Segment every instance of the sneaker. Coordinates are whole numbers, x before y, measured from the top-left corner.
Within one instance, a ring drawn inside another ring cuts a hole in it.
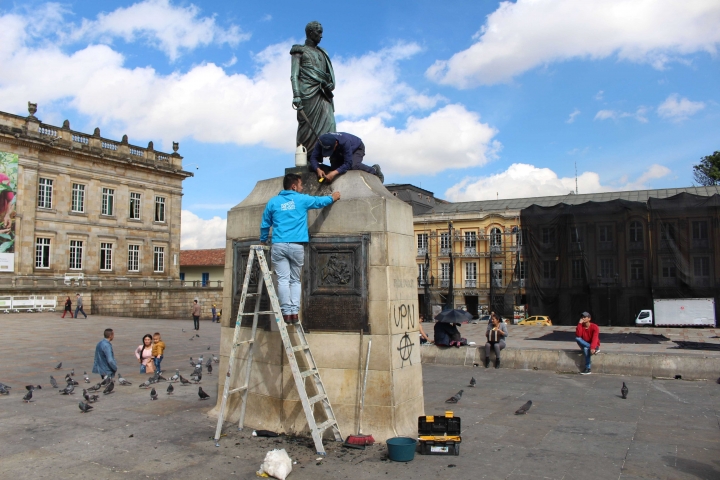
[[[381,183],[384,183],[384,176],[379,165],[377,164],[376,164],[371,167],[375,170],[376,174],[376,176],[380,179]]]
[[[595,356],[596,355],[600,353],[600,349],[598,347],[595,352]]]
[[[585,369],[584,371],[579,374],[583,375],[587,375],[591,374],[591,370],[589,369]]]

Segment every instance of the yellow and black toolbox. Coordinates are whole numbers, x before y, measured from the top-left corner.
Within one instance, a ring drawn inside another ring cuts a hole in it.
[[[420,443],[420,453],[424,455],[459,455],[459,449],[461,441],[461,421],[459,417],[455,417],[452,411],[446,411],[444,416],[420,416],[418,419],[418,435]]]

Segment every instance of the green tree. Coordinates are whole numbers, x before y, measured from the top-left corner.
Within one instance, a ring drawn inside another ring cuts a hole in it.
[[[707,186],[720,185],[720,151],[716,151],[712,154],[701,158],[701,162],[698,164],[693,166],[694,181],[703,186]]]

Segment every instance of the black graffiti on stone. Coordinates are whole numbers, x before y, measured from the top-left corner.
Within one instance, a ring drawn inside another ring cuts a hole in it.
[[[412,367],[412,362],[411,357],[413,346],[415,345],[411,340],[409,335],[407,332],[400,338],[399,345],[397,348],[401,359],[401,369],[407,360]]]
[[[395,304],[393,307],[393,318],[395,325],[395,327],[400,328],[415,329],[415,304]]]
[[[321,276],[321,285],[348,285],[352,279],[352,271],[346,259],[339,259],[337,255],[334,254],[329,256],[327,263],[322,269]]]

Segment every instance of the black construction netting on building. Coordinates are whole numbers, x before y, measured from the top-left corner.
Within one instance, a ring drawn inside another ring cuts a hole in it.
[[[672,197],[662,199],[650,198],[647,203],[622,200],[602,202],[588,202],[577,205],[560,204],[550,207],[531,206],[522,210],[520,215],[523,232],[523,260],[525,264],[526,300],[530,315],[548,315],[556,325],[574,325],[583,311],[591,312],[594,321],[601,325],[632,325],[640,310],[652,308],[653,298],[718,298],[718,291],[715,280],[715,232],[719,224],[720,195],[707,197],[683,193]]]

